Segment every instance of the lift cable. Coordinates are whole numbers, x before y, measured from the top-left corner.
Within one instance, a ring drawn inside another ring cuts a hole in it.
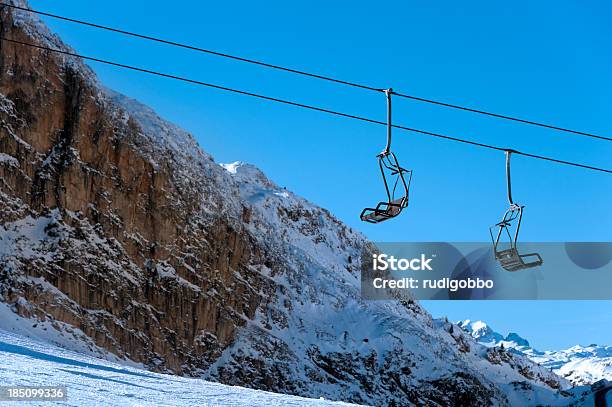
[[[311,73],[299,70],[272,64],[247,58],[241,57],[190,45],[124,30],[93,23],[26,8],[9,4],[0,3],[0,6],[4,6],[49,17],[79,24],[108,31],[147,40],[213,55],[270,68],[324,80],[368,90],[380,92],[384,92],[384,89],[369,86]]]
[[[339,79],[273,64],[233,55],[199,47],[120,29],[85,21],[62,16],[5,3],[0,3],[0,6],[4,6],[57,19],[130,36],[191,50],[240,61],[265,67],[301,75],[376,92],[384,92],[385,89]],[[444,102],[415,96],[401,93],[395,91],[391,93],[396,96],[430,104],[474,113],[549,129],[607,141],[612,141],[612,137],[608,137],[591,133],[566,128],[558,126],[491,112]]]
[[[181,81],[193,84],[253,97],[321,112],[329,114],[353,119],[375,124],[387,126],[387,122],[341,112],[306,104],[227,87],[192,79],[142,68],[97,58],[74,53],[67,51],[7,38],[2,37],[1,40],[7,42],[21,45],[79,58],[126,69]],[[391,125],[395,128],[411,132],[434,137],[499,151],[510,151],[515,154],[533,158],[597,171],[607,173],[612,173],[611,169],[602,168],[558,159],[514,150],[450,136],[412,128],[400,125]]]

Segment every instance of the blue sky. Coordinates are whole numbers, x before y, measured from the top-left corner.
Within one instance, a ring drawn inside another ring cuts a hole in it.
[[[323,2],[203,2],[187,0],[175,4],[143,0],[94,2],[68,0],[51,4],[32,0],[34,8],[327,75],[404,92],[611,136],[612,86],[612,55],[610,49],[612,5],[605,1],[591,1],[587,7],[581,1],[501,2]],[[506,207],[503,154],[398,131],[393,146],[403,166],[414,170],[411,206],[402,217],[380,225],[365,225],[357,217],[363,206],[375,204],[383,194],[374,156],[384,147],[384,128],[100,65],[91,64],[106,85],[151,105],[163,116],[192,132],[203,148],[214,155],[218,162],[245,161],[259,165],[274,181],[328,209],[375,241],[486,241],[488,226],[498,221]],[[229,86],[384,120],[385,106],[384,95],[330,84],[60,22],[44,20],[80,53]],[[515,157],[513,171],[515,200],[526,205],[522,238],[526,241],[612,241],[612,176],[521,157]],[[531,339],[537,347],[552,348],[592,342],[612,343],[612,306],[605,302],[498,302],[478,303],[438,302],[425,305],[437,317],[484,319],[501,331],[514,330]],[[398,124],[604,167],[612,167],[612,143],[579,137],[397,99],[393,115]]]

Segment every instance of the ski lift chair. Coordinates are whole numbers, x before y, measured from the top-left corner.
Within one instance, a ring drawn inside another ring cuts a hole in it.
[[[404,208],[408,207],[408,199],[409,187],[412,176],[412,171],[404,169],[400,166],[394,153],[390,152],[387,153],[383,152],[377,156],[382,177],[386,192],[387,200],[379,202],[375,208],[368,207],[363,210],[360,216],[361,220],[371,223],[379,223],[398,216]],[[389,189],[388,177],[394,177],[393,188]],[[399,185],[402,195],[396,198],[396,192]],[[388,176],[384,172],[389,172]]]
[[[522,219],[524,206],[514,203],[511,192],[510,169],[510,157],[513,150],[506,150],[506,163],[507,183],[508,199],[510,206],[500,222],[490,228],[490,234],[492,239],[495,258],[501,266],[501,267],[510,272],[536,267],[543,264],[543,258],[537,253],[532,253],[520,254],[517,247],[518,237]],[[516,229],[513,236],[510,231],[511,223],[517,220]],[[500,244],[502,236],[507,236],[509,243],[508,245]],[[495,235],[494,230],[498,230]]]
[[[412,171],[402,168],[399,163],[395,154],[390,151],[391,143],[391,99],[392,89],[387,89],[385,93],[387,97],[387,143],[385,149],[377,156],[378,162],[386,193],[387,200],[379,202],[375,207],[367,207],[360,213],[360,220],[371,223],[379,223],[393,218],[399,215],[408,205],[409,188],[412,176]],[[393,187],[390,188],[389,180],[394,178]],[[397,198],[396,191],[400,194]]]

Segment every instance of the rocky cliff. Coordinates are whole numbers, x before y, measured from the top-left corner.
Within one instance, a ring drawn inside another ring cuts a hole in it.
[[[433,320],[415,301],[369,302],[360,299],[359,260],[367,239],[335,219],[330,213],[275,185],[254,167],[238,163],[221,166],[199,148],[191,135],[163,120],[145,106],[102,87],[90,69],[72,57],[2,41],[0,47],[0,299],[17,314],[62,330],[67,325],[91,339],[95,346],[154,370],[201,376],[226,383],[301,395],[383,405],[505,405],[540,400],[563,404],[566,396],[558,391],[566,382],[520,356],[487,349],[450,324]],[[67,50],[67,46],[31,14],[3,8],[0,29],[2,37]]]
[[[0,103],[2,116],[0,177],[1,181],[0,209],[5,230],[2,247],[4,258],[0,280],[5,301],[13,304],[21,296],[28,300],[27,308],[18,308],[18,313],[62,320],[80,328],[98,344],[114,353],[177,372],[188,373],[219,357],[217,353],[231,342],[237,327],[253,316],[266,281],[250,267],[259,251],[241,225],[242,208],[236,200],[226,200],[224,189],[232,188],[211,158],[200,151],[190,135],[160,120],[147,108],[131,114],[118,106],[127,99],[103,90],[90,70],[77,61],[34,48],[3,42],[1,52]],[[4,10],[0,29],[4,37],[66,49],[58,39],[25,15]]]

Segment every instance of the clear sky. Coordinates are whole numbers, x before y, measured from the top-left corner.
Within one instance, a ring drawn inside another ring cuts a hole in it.
[[[395,1],[391,2],[205,2],[186,0],[177,3],[139,0],[95,2],[31,0],[31,7],[278,64],[422,96],[612,136],[612,67],[612,3],[602,0],[582,1],[454,2]],[[397,131],[393,147],[403,165],[414,170],[411,206],[400,218],[378,225],[365,225],[357,218],[362,208],[380,201],[383,192],[374,157],[384,146],[385,128],[100,65],[91,64],[104,83],[155,108],[163,116],[192,132],[203,147],[220,162],[244,161],[259,165],[274,181],[324,207],[375,241],[487,241],[488,226],[498,221],[506,207],[503,153]],[[383,95],[336,85],[77,26],[47,18],[43,19],[80,53],[176,74],[277,97],[285,98],[384,120],[385,104]],[[526,241],[612,241],[612,176],[516,156],[513,165],[515,200],[526,205],[522,238]],[[498,302],[476,303],[440,302],[425,304],[435,317],[484,319],[501,331],[517,331],[543,349],[595,342],[612,344],[612,302]],[[612,167],[612,143],[575,136],[397,99],[393,116],[398,124],[604,167]]]

